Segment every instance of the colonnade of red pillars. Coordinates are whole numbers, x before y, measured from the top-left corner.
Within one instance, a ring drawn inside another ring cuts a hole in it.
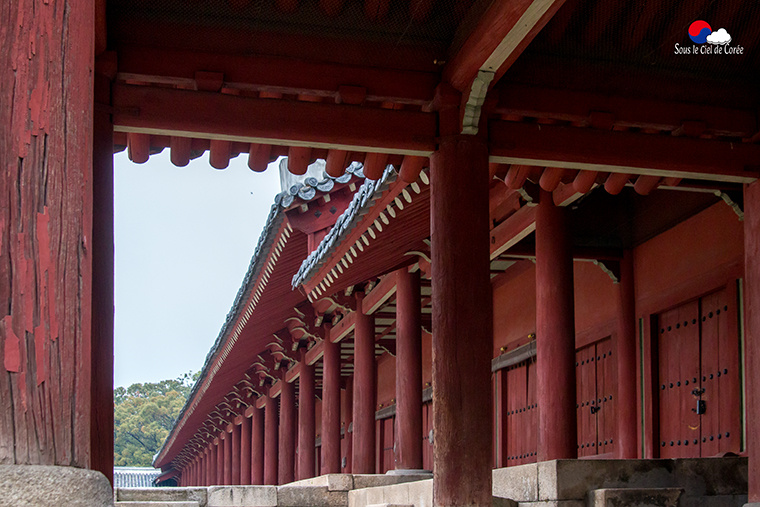
[[[488,194],[488,153],[486,144],[475,136],[455,135],[442,138],[439,149],[431,158],[431,208],[433,303],[434,467],[434,496],[436,505],[491,505],[492,408],[490,367],[493,338],[489,261]],[[555,206],[550,194],[542,193],[539,199],[536,228],[537,346],[537,381],[539,405],[539,460],[576,457],[575,359],[572,251],[564,209]],[[302,363],[297,412],[293,385],[284,383],[278,398],[268,396],[263,409],[255,408],[245,417],[238,416],[183,470],[182,485],[221,484],[280,484],[316,475],[314,366]],[[354,375],[347,387],[351,390],[353,431],[347,466],[341,469],[340,434],[340,346],[331,341],[329,324],[324,325],[320,474],[344,472],[375,473],[375,401],[374,318],[361,312],[361,295],[357,295]],[[400,269],[397,275],[397,406],[396,469],[422,469],[422,396],[419,274]],[[622,264],[618,358],[619,379],[618,394],[622,400],[635,391],[635,318],[633,308],[632,262],[628,254]],[[618,457],[636,458],[636,415],[622,409],[618,421]]]

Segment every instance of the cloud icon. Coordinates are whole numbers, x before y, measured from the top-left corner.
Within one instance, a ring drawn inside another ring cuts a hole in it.
[[[706,38],[706,42],[710,44],[717,45],[725,45],[730,43],[732,39],[728,32],[724,28],[720,28],[719,30],[713,32]]]

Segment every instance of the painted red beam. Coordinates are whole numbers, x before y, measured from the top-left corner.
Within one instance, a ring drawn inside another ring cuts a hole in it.
[[[117,84],[113,87],[114,119],[114,131],[149,134],[207,138],[277,145],[296,145],[320,148],[337,148],[352,151],[370,151],[381,150],[387,153],[429,156],[435,148],[436,115],[428,113],[356,106],[282,100],[248,98],[218,93]]]
[[[758,177],[760,165],[760,146],[746,143],[734,143],[721,141],[582,128],[499,121],[490,121],[489,126],[490,162],[576,169],[617,173],[698,179],[742,183],[752,182]]]
[[[222,74],[224,88],[339,98],[339,87],[346,85],[364,88],[366,92],[365,101],[384,101],[422,105],[432,100],[435,88],[439,80],[437,73],[338,64],[269,56],[222,54],[218,53],[127,46],[119,49],[117,79],[162,84],[196,86],[196,71],[211,70]]]
[[[608,94],[528,85],[517,83],[506,83],[498,87],[498,102],[494,113],[539,118],[547,118],[572,122],[588,122],[591,112],[603,112],[612,114],[614,126],[643,128],[672,131],[681,127],[685,121],[704,121],[708,131],[717,135],[740,137],[749,137],[758,131],[758,123],[754,111],[750,109],[740,109],[669,100],[659,100],[637,96],[633,97],[612,96]]]
[[[444,70],[444,79],[462,92],[466,91],[481,69],[496,74],[495,81],[499,78],[517,58],[564,2],[564,0],[516,0],[510,1],[492,2],[489,7]]]

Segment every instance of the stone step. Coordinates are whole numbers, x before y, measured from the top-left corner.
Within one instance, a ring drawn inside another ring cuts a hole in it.
[[[194,502],[201,507],[205,507],[207,503],[207,488],[201,487],[158,487],[154,488],[117,488],[115,494],[115,502]]]
[[[154,501],[118,501],[113,505],[116,507],[200,507],[200,503],[193,501],[167,501],[158,500]]]
[[[634,507],[676,507],[683,490],[680,488],[606,488],[589,491],[587,502],[588,507],[615,507],[619,506]]]

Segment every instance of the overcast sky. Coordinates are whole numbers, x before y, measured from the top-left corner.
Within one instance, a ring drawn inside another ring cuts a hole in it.
[[[275,164],[262,174],[248,170],[246,154],[233,159],[226,170],[217,170],[208,165],[208,153],[183,168],[172,166],[168,149],[141,165],[130,163],[124,151],[115,155],[115,386],[127,386],[137,382],[149,382],[178,377],[184,372],[201,370],[206,355],[217,336],[241,284],[275,195],[280,191],[279,174]]]

